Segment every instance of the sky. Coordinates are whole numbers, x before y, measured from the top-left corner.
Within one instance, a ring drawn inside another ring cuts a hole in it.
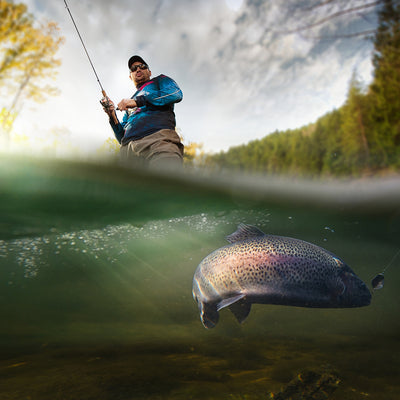
[[[153,76],[164,74],[174,79],[182,89],[185,98],[175,108],[178,129],[186,144],[193,142],[203,144],[205,151],[213,153],[263,137],[274,131],[298,128],[315,121],[321,116],[344,103],[353,71],[368,85],[372,75],[371,57],[374,43],[359,36],[347,37],[358,31],[374,29],[377,23],[376,8],[369,8],[319,23],[322,19],[339,11],[371,3],[367,0],[136,0],[68,0],[68,5],[82,36],[101,82],[109,97],[117,103],[123,98],[131,97],[135,90],[129,76],[127,61],[134,54],[139,54],[148,62]],[[58,54],[62,62],[56,80],[51,82],[60,89],[60,94],[41,104],[25,102],[15,123],[14,132],[26,134],[33,143],[51,137],[56,132],[62,132],[72,146],[87,154],[93,152],[114,134],[100,105],[101,91],[68,13],[63,0],[25,0],[29,10],[37,20],[51,20],[58,23],[65,41]],[[1,99],[0,106],[7,106],[6,99]],[[315,25],[309,29],[301,29],[308,25]]]

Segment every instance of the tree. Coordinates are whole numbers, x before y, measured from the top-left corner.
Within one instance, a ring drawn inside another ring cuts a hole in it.
[[[47,83],[49,78],[54,78],[56,74],[56,69],[61,63],[59,59],[55,58],[55,54],[65,39],[59,34],[59,29],[56,23],[52,22],[38,23],[34,18],[32,14],[28,13],[26,5],[22,4],[15,4],[12,0],[0,0],[0,92],[3,99],[11,99],[7,107],[5,104],[2,113],[15,114],[23,97],[38,102],[44,101],[47,95],[53,95],[57,93],[57,89]]]
[[[391,0],[384,0],[384,6],[380,13],[380,23],[375,38],[374,45],[375,51],[373,59],[374,71],[374,78],[371,88],[371,100],[373,107],[372,114],[376,124],[376,139],[384,156],[381,160],[382,163],[393,161],[398,160],[400,153],[400,55],[400,4]]]
[[[351,80],[346,102],[342,108],[341,141],[340,147],[342,148],[343,156],[343,172],[348,173],[356,173],[366,169],[369,165],[369,156],[370,150],[367,135],[368,137],[369,126],[367,117],[368,115],[368,106],[366,102],[365,90],[363,88],[361,83],[354,72]]]
[[[102,155],[112,156],[113,157],[117,155],[120,149],[120,145],[116,139],[112,137],[108,137],[105,141],[97,150],[97,154]]]
[[[190,165],[193,166],[197,164],[201,164],[205,155],[203,148],[203,144],[201,143],[189,142],[191,143],[185,144],[184,161],[186,165]]]

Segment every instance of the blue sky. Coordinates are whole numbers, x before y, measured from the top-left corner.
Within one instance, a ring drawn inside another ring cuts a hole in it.
[[[343,104],[354,69],[365,83],[370,82],[372,69],[371,60],[372,42],[360,37],[342,38],[357,31],[376,28],[376,10],[371,8],[319,23],[326,15],[369,3],[364,0],[285,0],[145,0],[119,0],[109,1],[68,0],[68,4],[82,35],[102,83],[109,96],[116,102],[133,94],[134,88],[128,76],[127,59],[134,54],[140,54],[149,63],[153,76],[163,73],[175,79],[184,91],[184,101],[176,106],[177,126],[186,143],[191,142],[203,143],[206,152],[216,152],[262,137],[276,130],[296,128],[314,121],[323,114]],[[101,96],[99,87],[62,0],[41,1],[27,0],[28,8],[39,19],[49,19],[58,22],[66,41],[59,53],[62,63],[55,85],[61,89],[60,95],[40,104],[25,103],[15,125],[15,132],[27,134],[34,140],[51,136],[56,132],[63,132],[72,145],[85,153],[91,153],[113,134],[99,103]],[[314,29],[292,31],[315,23]]]

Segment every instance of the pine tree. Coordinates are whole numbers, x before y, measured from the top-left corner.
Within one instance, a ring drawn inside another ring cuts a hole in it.
[[[375,133],[376,145],[379,150],[379,161],[381,165],[397,161],[400,154],[400,40],[400,5],[391,0],[384,0],[384,4],[379,16],[379,26],[376,34],[374,43],[375,53],[373,58],[374,72],[374,78],[371,88],[371,102],[373,106],[372,113],[375,124]]]
[[[368,140],[368,133],[369,129],[368,118],[368,107],[365,94],[362,85],[355,72],[354,72],[351,80],[346,102],[341,110],[342,114],[341,135],[341,147],[343,150],[343,171],[348,173],[355,174],[359,173],[369,167],[369,160],[370,146]]]

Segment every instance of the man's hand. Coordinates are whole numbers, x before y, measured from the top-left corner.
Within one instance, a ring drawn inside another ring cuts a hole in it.
[[[100,101],[103,107],[103,110],[110,116],[112,116],[113,115],[115,111],[115,107],[113,102],[107,97],[103,97]]]
[[[118,104],[118,109],[122,111],[126,111],[129,108],[136,108],[137,106],[136,101],[132,99],[122,99]]]
[[[118,124],[119,122],[115,112],[115,107],[113,102],[106,96],[100,100],[100,101],[106,114],[109,116],[110,120],[111,121],[115,124]]]

